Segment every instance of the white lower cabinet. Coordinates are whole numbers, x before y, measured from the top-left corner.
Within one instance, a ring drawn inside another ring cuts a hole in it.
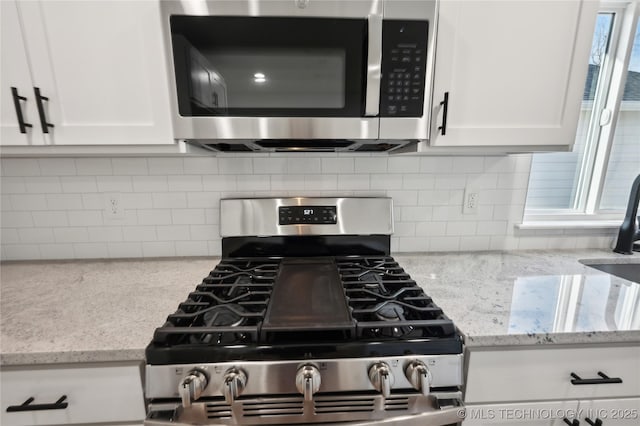
[[[141,424],[145,416],[140,364],[102,366],[94,364],[90,366],[48,367],[13,368],[0,370],[0,377],[2,397],[2,410],[0,422],[3,426],[26,425],[102,424],[113,422],[126,422],[132,424]]]
[[[543,346],[519,348],[472,348],[466,353],[467,372],[465,395],[467,414],[463,426],[497,425],[508,426],[555,426],[559,425],[586,426],[640,426],[640,347],[636,344],[618,344],[614,345],[564,346]]]

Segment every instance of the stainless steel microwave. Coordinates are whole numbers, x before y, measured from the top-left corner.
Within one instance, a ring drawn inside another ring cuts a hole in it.
[[[410,150],[413,144],[428,139],[433,71],[436,0],[166,0],[161,3],[172,98],[174,138],[219,151],[377,151]]]

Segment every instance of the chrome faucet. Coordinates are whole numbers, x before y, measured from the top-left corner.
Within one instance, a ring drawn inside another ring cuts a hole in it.
[[[640,240],[639,219],[637,214],[640,200],[640,175],[638,175],[633,182],[629,198],[626,214],[623,222],[620,227],[616,246],[613,251],[618,253],[627,254],[633,254],[634,241]]]

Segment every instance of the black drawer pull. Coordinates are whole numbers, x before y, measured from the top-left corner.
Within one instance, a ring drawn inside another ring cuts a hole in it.
[[[606,375],[600,371],[596,372],[601,378],[586,379],[582,379],[576,374],[572,372],[571,375],[572,378],[571,383],[574,385],[584,385],[599,384],[603,384],[622,383],[622,378],[611,378]]]
[[[585,418],[585,421],[592,426],[602,426],[603,424],[602,420],[601,420],[598,418],[596,418],[595,422],[590,419],[588,418],[589,417]]]
[[[29,398],[20,405],[16,405],[7,407],[6,411],[9,412],[37,411],[46,410],[52,410],[65,409],[68,407],[68,403],[64,402],[68,396],[63,395],[55,403],[39,404],[31,404],[34,400],[33,396]]]
[[[20,101],[26,101],[27,98],[19,95],[16,87],[11,87],[14,105],[18,121],[20,133],[26,134],[26,127],[32,128],[32,124],[25,122],[21,106]]]
[[[567,425],[572,426],[579,426],[580,424],[580,423],[577,419],[569,420],[566,417],[562,419]]]
[[[49,133],[49,128],[53,128],[55,126],[52,124],[47,122],[43,104],[43,101],[49,101],[49,98],[41,95],[39,87],[34,87],[35,96],[36,98],[39,115],[40,117],[40,121],[43,133]]]
[[[447,120],[448,110],[448,106],[449,92],[445,92],[443,101],[440,102],[440,106],[444,107],[443,108],[443,112],[442,125],[438,127],[438,130],[440,130],[442,136],[446,135]]]

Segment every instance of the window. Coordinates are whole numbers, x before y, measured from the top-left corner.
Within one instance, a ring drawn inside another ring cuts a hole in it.
[[[638,22],[638,5],[612,3],[602,9],[597,17],[582,104],[573,152],[534,154],[533,158],[525,210],[525,221],[554,219],[609,219],[621,217],[626,207],[632,182],[640,172],[640,26]]]

